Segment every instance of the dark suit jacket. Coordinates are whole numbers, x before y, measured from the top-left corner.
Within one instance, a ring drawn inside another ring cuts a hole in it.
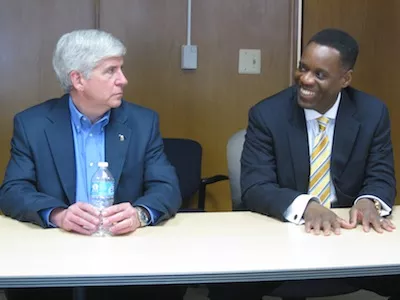
[[[241,177],[242,199],[248,209],[283,219],[283,214],[297,196],[307,193],[310,173],[308,140],[304,110],[297,105],[297,91],[295,87],[290,87],[277,94],[265,99],[250,109],[249,116],[249,122],[241,162]],[[358,196],[367,194],[377,196],[392,208],[396,192],[394,171],[393,152],[390,133],[390,124],[388,110],[382,102],[374,97],[350,87],[342,90],[342,96],[337,115],[331,157],[331,176],[336,190],[337,200],[334,207],[350,207]]]
[[[69,95],[65,95],[61,98],[53,99],[28,109],[16,115],[14,119],[14,131],[11,143],[11,156],[0,191],[0,209],[5,214],[21,221],[26,221],[45,226],[38,212],[44,209],[56,207],[67,207],[75,202],[76,184],[76,171],[74,145],[68,103]],[[145,205],[162,213],[159,221],[170,217],[176,213],[181,203],[181,198],[177,177],[174,169],[168,161],[163,151],[163,145],[159,130],[159,123],[157,114],[151,110],[123,101],[121,107],[111,110],[110,120],[105,130],[105,157],[115,181],[115,203],[130,202],[139,205]],[[120,141],[120,133],[125,137],[125,141]]]

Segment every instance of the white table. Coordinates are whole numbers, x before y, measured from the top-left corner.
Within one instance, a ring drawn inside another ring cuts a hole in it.
[[[282,222],[252,212],[227,212],[223,213],[182,213],[160,226],[143,228],[130,235],[119,237],[88,237],[62,231],[58,229],[43,229],[31,224],[22,223],[0,215],[0,288],[15,287],[76,286],[157,284],[181,284],[219,282],[285,280],[400,274],[400,213],[393,212],[393,220],[399,229],[392,233],[379,234],[374,232],[364,233],[360,227],[354,230],[343,230],[341,236],[316,236],[304,233],[304,227]],[[341,216],[347,216],[348,210],[336,210]]]

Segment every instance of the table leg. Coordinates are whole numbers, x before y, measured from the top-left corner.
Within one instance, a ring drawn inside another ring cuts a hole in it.
[[[86,298],[85,291],[85,287],[76,287],[74,288],[73,289],[73,300],[85,300]]]

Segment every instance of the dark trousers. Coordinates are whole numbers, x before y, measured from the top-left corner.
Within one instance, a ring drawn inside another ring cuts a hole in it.
[[[234,283],[212,284],[208,285],[209,292],[208,296],[210,300],[242,300],[246,299],[251,300],[260,300],[263,296],[268,294],[271,292],[281,284],[281,282],[264,282],[260,283],[258,282],[250,283],[244,282],[246,283]]]
[[[261,300],[264,295],[269,295],[273,290],[279,286],[283,282],[257,282],[253,283],[235,283],[217,284],[209,285],[209,300]],[[364,289],[378,294],[382,296],[389,297],[390,300],[400,300],[400,275],[396,275],[394,276],[386,276],[347,278],[342,279],[343,283],[359,289]],[[309,292],[305,289],[300,297],[297,294],[284,299],[303,299],[308,295],[310,296],[314,293]],[[305,284],[308,288],[310,286]]]
[[[390,300],[400,300],[400,275],[393,275],[389,276],[383,276],[361,277],[345,279],[347,284],[351,285],[358,288],[368,290],[385,297],[390,297]]]
[[[158,285],[154,286],[148,285],[150,286],[137,286],[89,287],[85,288],[85,300],[106,300],[110,299],[121,300],[140,300],[163,299],[179,300],[183,299],[186,289],[182,286],[164,285],[160,286]],[[25,289],[6,289],[5,294],[8,300],[55,300],[53,299],[62,300],[73,300],[73,288],[27,288]]]

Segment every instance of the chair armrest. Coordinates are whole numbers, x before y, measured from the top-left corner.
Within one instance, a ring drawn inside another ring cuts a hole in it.
[[[220,181],[229,180],[229,177],[225,175],[219,175],[221,174],[210,177],[202,178],[199,187],[199,192],[198,205],[198,209],[202,211],[205,211],[205,203],[206,187],[208,184],[212,184]]]
[[[210,177],[202,178],[200,183],[206,185],[215,183],[220,181],[229,180],[229,177],[225,175],[219,175],[221,174]]]

